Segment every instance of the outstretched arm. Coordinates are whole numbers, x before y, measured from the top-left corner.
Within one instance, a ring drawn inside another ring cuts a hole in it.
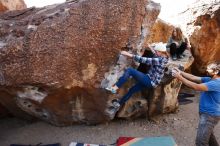
[[[185,72],[178,69],[179,68],[175,68],[173,69],[180,73],[183,77],[193,82],[200,83],[202,83],[202,81],[201,77],[196,76]]]
[[[152,58],[146,57],[142,57],[138,55],[134,55],[133,57],[136,62],[143,63],[149,65],[159,65],[160,63],[160,62],[159,58]]]
[[[126,51],[122,51],[121,54],[128,57],[133,58],[134,55]]]
[[[174,71],[173,74],[173,76],[177,78],[181,81],[182,81],[182,83],[191,88],[195,90],[202,91],[208,91],[208,89],[206,85],[202,83],[196,83],[189,80],[183,76],[181,74],[179,71]]]
[[[127,56],[131,58],[134,58],[134,60],[140,63],[142,63],[150,65],[159,65],[160,63],[160,62],[159,58],[154,58],[142,57],[138,55],[134,55],[130,53],[129,53],[126,51],[122,51],[121,54],[125,56]]]

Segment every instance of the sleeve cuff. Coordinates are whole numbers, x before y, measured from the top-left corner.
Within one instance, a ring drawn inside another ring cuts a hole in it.
[[[133,59],[138,62],[138,61],[140,57],[139,55],[133,55]]]

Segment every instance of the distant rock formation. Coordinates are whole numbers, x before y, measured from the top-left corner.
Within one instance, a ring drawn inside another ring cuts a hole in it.
[[[206,68],[209,63],[215,61],[220,61],[220,3],[217,3],[213,5],[207,5],[203,7],[203,13],[198,16],[194,24],[195,28],[195,30],[190,38],[190,40],[192,44],[192,52],[195,58],[195,61],[192,67],[195,73],[198,71],[203,74],[207,73],[206,72]],[[199,13],[199,11],[196,12]]]
[[[192,72],[196,74],[205,74],[205,71],[208,63],[211,62],[216,61],[220,61],[220,28],[220,5],[219,1],[213,0],[200,0],[190,6],[186,11],[182,13],[178,16],[183,28],[186,28],[186,32],[188,33],[192,47],[192,51],[193,55],[195,58],[195,60],[192,66]]]
[[[25,4],[24,0],[0,0],[0,13],[3,12],[10,10],[9,11],[15,10],[19,10],[27,8],[26,4]]]
[[[148,41],[150,43],[160,42],[167,43],[168,40],[172,33],[174,26],[160,19],[157,19],[157,20],[153,26],[152,31],[151,29],[151,34]]]

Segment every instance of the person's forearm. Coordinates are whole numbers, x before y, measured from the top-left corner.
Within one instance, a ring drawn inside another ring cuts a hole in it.
[[[126,51],[122,51],[121,54],[125,56],[133,58],[134,56],[134,55]]]
[[[129,53],[127,56],[131,58],[135,57],[134,56],[133,54]]]
[[[191,74],[187,73],[183,71],[181,71],[181,75],[186,78],[190,80],[192,80],[194,76]]]
[[[193,82],[189,80],[188,80],[182,76],[180,74],[177,78],[181,81],[182,81],[182,83],[191,88],[198,91],[208,91],[208,88],[205,84],[201,83],[203,84]]]
[[[182,81],[182,83],[191,88],[195,90],[197,90],[197,86],[198,84],[186,79],[185,77],[181,76],[177,78],[181,81]]]
[[[197,82],[200,83],[199,78],[191,74],[187,73],[183,71],[181,71],[181,75],[185,78],[191,81]]]

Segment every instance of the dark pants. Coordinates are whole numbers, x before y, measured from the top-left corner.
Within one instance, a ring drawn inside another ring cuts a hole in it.
[[[181,47],[176,47],[178,46],[174,43],[173,42],[170,46],[170,52],[171,56],[173,56],[178,55],[176,56],[182,55],[184,51],[185,51],[187,47],[187,43],[183,42],[180,46]]]
[[[120,104],[121,105],[125,103],[133,94],[144,89],[145,88],[152,88],[151,81],[149,77],[145,74],[132,68],[128,68],[124,73],[122,77],[121,76],[119,80],[116,84],[116,86],[120,88],[129,78],[129,77],[133,77],[137,82],[134,86],[129,89],[128,93],[121,98],[119,102]]]
[[[217,124],[220,119],[220,117],[214,116],[209,115],[204,113],[202,113],[201,112],[200,117],[197,133],[196,142],[196,146],[219,146],[219,145],[215,137],[213,132],[214,128]]]

